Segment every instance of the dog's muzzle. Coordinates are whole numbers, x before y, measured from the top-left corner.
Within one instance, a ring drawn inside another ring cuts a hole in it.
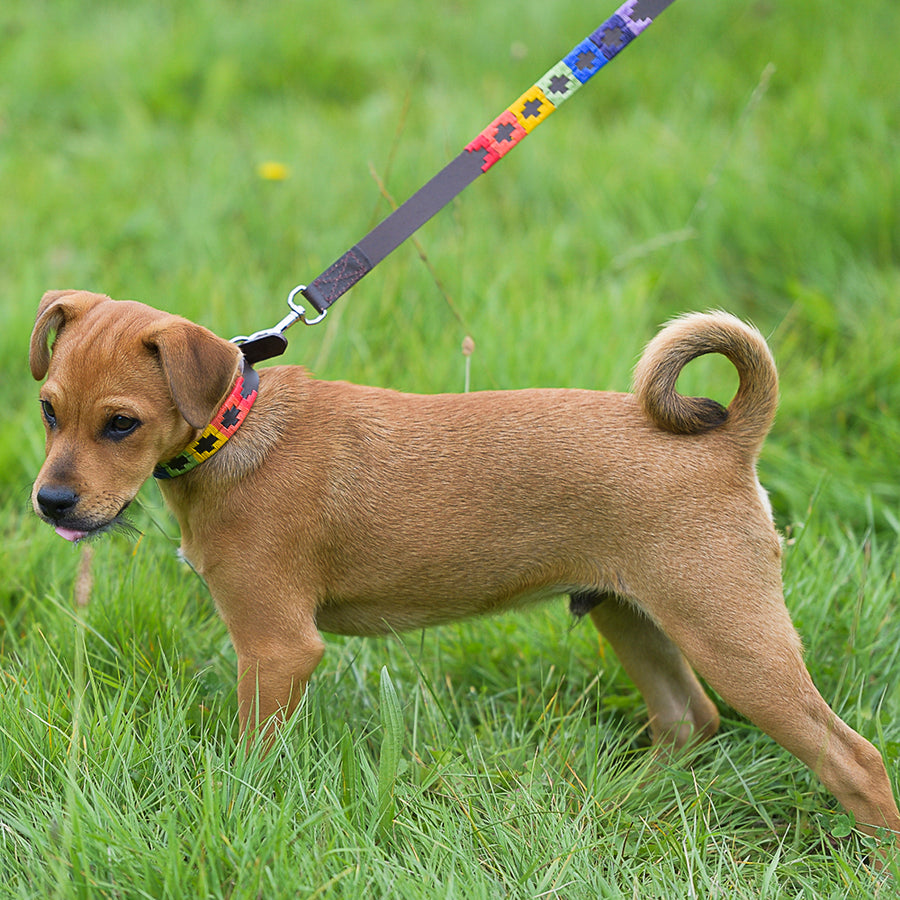
[[[120,518],[131,502],[125,503],[115,516],[100,520],[76,513],[81,496],[74,489],[65,486],[48,484],[40,487],[35,495],[35,505],[40,516],[54,528],[57,534],[69,541],[76,543],[88,537],[102,533],[118,526],[127,527],[127,523]]]

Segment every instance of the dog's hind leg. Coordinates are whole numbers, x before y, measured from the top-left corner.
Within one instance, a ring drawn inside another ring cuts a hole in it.
[[[665,600],[651,610],[656,620],[681,649],[697,671],[724,700],[806,764],[866,831],[884,827],[900,834],[900,818],[883,761],[875,747],[845,724],[829,707],[813,683],[802,658],[801,645],[784,604],[779,576],[774,570],[767,572],[747,561],[746,571],[756,570],[755,577],[739,584],[722,579],[678,587],[669,578]]]
[[[711,737],[719,726],[719,717],[716,707],[706,694],[678,647],[660,630],[648,616],[628,601],[612,595],[592,595],[578,594],[572,597],[572,610],[588,612],[599,631],[609,640],[623,668],[641,692],[647,705],[651,732],[655,744],[679,749],[690,742]]]

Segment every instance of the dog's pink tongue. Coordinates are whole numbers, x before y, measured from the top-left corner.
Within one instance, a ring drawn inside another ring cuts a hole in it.
[[[78,542],[87,536],[87,532],[73,530],[61,527],[56,527],[55,530],[58,535],[71,542]]]

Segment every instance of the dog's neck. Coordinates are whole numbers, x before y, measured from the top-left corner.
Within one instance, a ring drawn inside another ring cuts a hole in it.
[[[223,447],[244,421],[257,396],[260,377],[247,360],[242,360],[242,368],[233,389],[210,424],[177,456],[156,466],[153,474],[155,478],[164,480],[174,478],[184,474],[208,459]]]

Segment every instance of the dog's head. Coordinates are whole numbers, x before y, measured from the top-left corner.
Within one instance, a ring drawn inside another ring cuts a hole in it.
[[[30,345],[30,367],[35,380],[46,379],[39,394],[46,432],[46,459],[35,482],[32,499],[35,511],[65,538],[76,541],[114,526],[158,463],[177,455],[211,419],[234,383],[239,367],[239,348],[194,323],[133,301],[115,301],[105,296],[79,291],[47,292],[40,303]],[[52,352],[48,340],[55,331]]]

